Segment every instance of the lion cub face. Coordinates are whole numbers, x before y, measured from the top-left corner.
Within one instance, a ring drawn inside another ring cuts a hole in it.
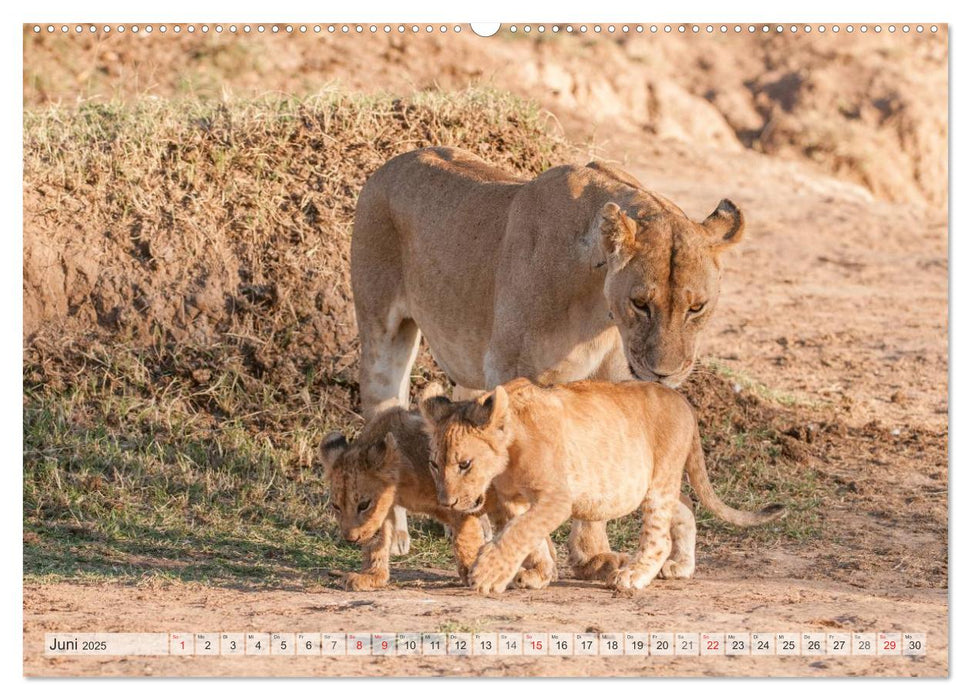
[[[364,439],[350,445],[341,433],[331,433],[320,443],[319,454],[331,487],[331,505],[338,517],[343,538],[351,542],[365,542],[374,537],[386,519],[395,501],[398,478],[397,445],[394,436],[390,433],[376,439]]]
[[[700,225],[675,210],[661,209],[631,217],[611,201],[601,211],[601,236],[608,263],[604,292],[612,316],[620,332],[631,373],[637,378],[676,387],[689,375],[696,357],[698,334],[710,318],[718,300],[722,270],[718,256],[741,239],[744,231],[744,217],[729,200],[723,200],[715,211]]]
[[[494,478],[506,468],[508,461],[507,445],[508,441],[505,426],[508,398],[502,387],[498,387],[494,392],[468,402],[452,402],[443,396],[435,396],[422,400],[420,409],[431,429],[431,457],[429,465],[435,481],[439,505],[465,513],[476,513],[485,506],[487,492]]]

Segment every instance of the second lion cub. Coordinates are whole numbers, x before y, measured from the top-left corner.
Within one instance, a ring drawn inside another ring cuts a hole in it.
[[[658,384],[634,381],[620,384],[586,381],[543,388],[519,378],[473,401],[454,403],[441,396],[422,401],[421,411],[433,429],[431,457],[438,489],[459,510],[479,502],[491,486],[501,502],[519,505],[525,512],[511,519],[495,540],[482,547],[469,574],[470,585],[482,593],[501,592],[509,585],[523,560],[538,543],[567,519],[602,521],[624,516],[639,508],[644,513],[639,547],[626,564],[609,575],[606,584],[617,589],[643,589],[658,575],[672,551],[671,527],[684,471],[703,504],[721,518],[736,525],[756,525],[779,518],[783,507],[774,505],[755,514],[730,508],[717,497],[709,481],[693,409],[679,393]]]

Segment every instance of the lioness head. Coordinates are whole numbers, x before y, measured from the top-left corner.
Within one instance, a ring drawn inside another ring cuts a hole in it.
[[[608,260],[604,291],[610,312],[620,332],[631,373],[639,379],[677,386],[688,376],[695,360],[699,333],[713,313],[719,296],[721,275],[720,253],[742,240],[745,218],[731,201],[723,200],[703,223],[694,223],[674,207],[626,212],[613,202],[608,202],[601,210],[601,244]]]
[[[363,440],[350,445],[341,433],[331,433],[322,440],[319,449],[320,458],[325,470],[325,476],[330,482],[331,505],[338,517],[343,538],[352,542],[365,542],[375,536],[394,504],[398,480],[398,451],[394,435],[390,432],[375,440]]]
[[[500,385],[493,392],[468,402],[452,402],[443,396],[433,396],[421,400],[420,409],[432,430],[429,465],[435,480],[438,500],[441,505],[460,512],[474,513],[483,508],[491,481],[505,469],[508,461],[508,433],[505,428],[508,400],[505,390]]]

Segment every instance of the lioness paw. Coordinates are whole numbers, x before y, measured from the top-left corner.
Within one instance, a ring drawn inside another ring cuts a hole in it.
[[[377,574],[348,572],[343,578],[343,585],[346,590],[351,591],[370,591],[386,587],[389,580],[389,576]]]

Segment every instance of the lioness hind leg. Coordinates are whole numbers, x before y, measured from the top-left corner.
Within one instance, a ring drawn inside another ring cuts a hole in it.
[[[695,569],[696,524],[692,509],[682,501],[678,500],[671,524],[672,545],[671,554],[660,570],[659,577],[667,579],[682,579],[691,577]]]
[[[576,578],[583,580],[606,580],[613,572],[627,564],[629,557],[625,554],[611,551],[606,532],[606,522],[573,520],[569,540],[569,562]]]
[[[677,492],[656,491],[648,494],[641,506],[642,514],[642,528],[638,550],[631,558],[629,564],[612,573],[607,579],[607,586],[620,590],[641,589],[645,587],[656,577],[671,554],[672,547],[671,524],[678,498]]]

